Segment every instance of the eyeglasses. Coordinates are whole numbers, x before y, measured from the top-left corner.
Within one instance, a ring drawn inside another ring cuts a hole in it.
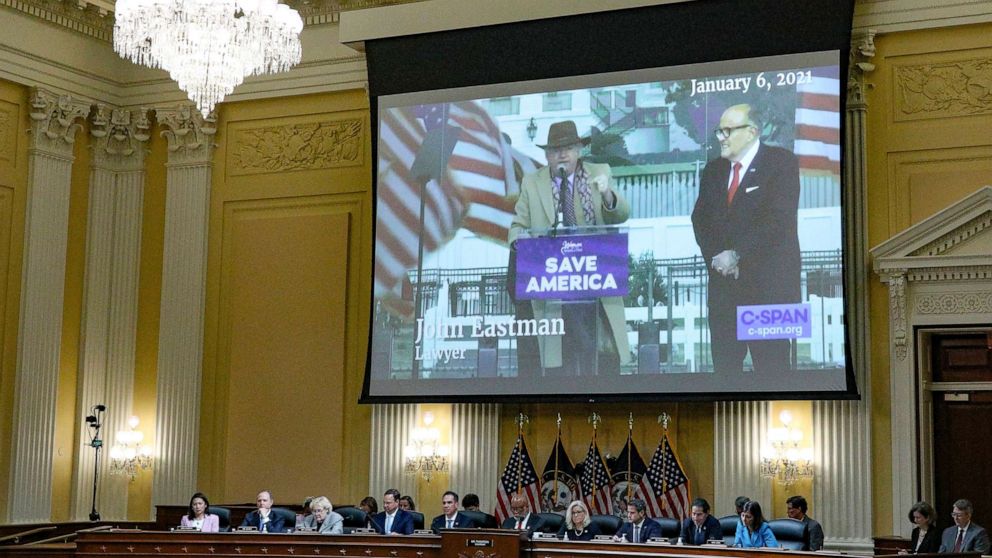
[[[952,512],[950,515],[955,518],[958,518],[963,517],[967,515],[967,512]]]
[[[740,126],[732,127],[724,127],[715,129],[714,132],[717,138],[722,140],[727,138],[735,131],[740,129],[747,128],[753,126],[750,124],[745,124]]]

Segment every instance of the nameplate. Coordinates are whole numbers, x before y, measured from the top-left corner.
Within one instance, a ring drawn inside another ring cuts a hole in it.
[[[466,547],[485,548],[494,547],[494,541],[491,539],[470,539],[472,538],[466,540]]]
[[[235,529],[237,533],[238,532],[257,532],[259,528],[252,526],[240,526]]]
[[[668,538],[660,537],[651,537],[647,542],[654,545],[670,545],[671,543]]]
[[[173,531],[184,532],[199,532],[200,530],[199,528],[191,526],[181,526],[174,528]]]
[[[375,530],[371,528],[356,528],[352,530],[351,534],[375,534]]]
[[[612,536],[608,535],[595,535],[592,540],[598,541],[613,542],[614,540]]]
[[[430,535],[434,535],[433,531],[429,529],[417,529],[413,531],[413,535],[423,536]]]
[[[533,536],[533,540],[548,540],[550,539],[557,540],[556,534],[552,533],[539,532],[535,532]]]
[[[706,545],[711,546],[726,546],[725,540],[721,539],[711,539],[706,542]]]
[[[303,526],[300,526],[295,528],[294,533],[309,534],[317,533],[316,532],[315,528]]]

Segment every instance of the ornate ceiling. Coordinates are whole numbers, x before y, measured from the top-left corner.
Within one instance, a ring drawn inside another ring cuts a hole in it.
[[[0,0],[0,6],[20,11],[44,20],[108,42],[112,39],[114,0]],[[306,25],[316,25],[337,22],[340,12],[349,10],[360,9],[415,2],[421,0],[286,0],[285,2],[299,11]]]

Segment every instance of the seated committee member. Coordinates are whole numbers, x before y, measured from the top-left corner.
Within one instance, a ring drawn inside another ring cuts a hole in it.
[[[766,520],[764,519],[760,505],[757,501],[751,500],[744,505],[740,523],[738,523],[733,546],[744,548],[778,547],[779,545]]]
[[[719,520],[710,514],[710,505],[704,498],[697,498],[691,502],[691,516],[683,521],[680,534],[681,543],[687,545],[701,545],[712,539],[723,539]]]
[[[304,518],[303,523],[303,527],[321,534],[343,534],[343,516],[334,512],[330,501],[327,497],[319,496],[311,500],[309,508],[312,513]]]
[[[565,521],[562,527],[557,534],[558,538],[568,541],[587,541],[591,540],[596,536],[602,534],[598,527],[591,523],[590,515],[586,506],[581,500],[575,500],[570,503],[567,508],[565,514]]]
[[[633,498],[627,503],[627,515],[628,519],[614,536],[614,540],[618,542],[623,541],[638,543],[644,543],[654,537],[662,537],[662,532],[660,524],[651,519],[646,518],[646,504],[643,499]]]
[[[791,344],[789,339],[739,340],[737,332],[737,310],[738,306],[801,303],[801,257],[798,233],[798,212],[800,185],[798,159],[791,151],[762,143],[760,139],[763,122],[758,111],[746,104],[730,106],[723,113],[715,133],[720,145],[720,157],[708,162],[699,177],[699,194],[691,215],[693,231],[703,259],[708,268],[708,323],[714,372],[720,374],[742,373],[745,356],[750,352],[754,371],[788,371],[791,367]]]
[[[400,492],[395,489],[388,489],[383,496],[383,511],[373,516],[372,521],[373,527],[379,534],[395,534],[408,535],[413,533],[414,529],[413,516],[409,513],[399,508]]]
[[[254,527],[260,532],[282,532],[284,529],[284,519],[276,514],[271,513],[271,509],[273,504],[273,499],[270,491],[264,490],[259,492],[256,499],[257,509],[247,513],[240,527]]]
[[[458,513],[458,494],[452,491],[446,491],[442,497],[442,509],[444,513],[435,517],[431,524],[431,529],[435,534],[439,534],[440,529],[463,528],[473,528],[477,526],[473,520],[466,516]]]
[[[939,553],[979,552],[983,554],[988,554],[990,549],[990,538],[985,528],[971,522],[973,507],[971,501],[964,499],[958,499],[953,506],[952,516],[955,525],[947,528],[943,531]]]
[[[207,498],[203,493],[197,492],[191,498],[188,509],[188,513],[181,518],[181,527],[188,528],[190,527],[198,529],[203,532],[219,532],[219,516],[207,513],[209,506],[209,502]]]
[[[743,509],[745,504],[750,501],[750,498],[746,496],[738,496],[735,500],[735,506],[736,514],[739,520],[742,513],[743,513]]]
[[[529,501],[521,494],[515,494],[511,497],[510,506],[512,516],[508,518],[502,523],[501,528],[506,529],[526,530],[528,537],[532,537],[534,532],[541,527],[542,521],[540,517],[531,513]]]
[[[399,508],[405,511],[416,511],[414,500],[409,495],[402,495],[399,500]]]
[[[549,128],[547,144],[538,146],[544,149],[548,164],[523,178],[508,239],[512,245],[522,235],[534,231],[540,234],[558,224],[568,226],[614,225],[626,222],[630,212],[629,204],[614,186],[609,165],[589,163],[580,159],[582,148],[590,142],[589,138],[579,138],[574,120],[553,123]],[[630,362],[631,357],[626,328],[623,299],[617,296],[601,297],[597,305],[563,304],[537,299],[531,301],[532,317],[537,320],[558,319],[564,320],[564,335],[543,337],[538,344],[541,365],[546,375],[590,375],[598,368],[600,374],[618,374],[620,365]],[[588,357],[589,353],[598,355],[598,366]]]
[[[932,507],[929,503],[921,501],[913,505],[908,514],[909,520],[915,525],[911,535],[910,551],[902,551],[899,553],[938,553],[940,548],[940,534],[936,527],[936,514]]]
[[[806,526],[804,530],[804,545],[802,550],[809,551],[817,551],[823,549],[824,535],[822,527],[818,522],[807,515],[808,504],[805,498],[797,495],[787,499],[787,514],[789,518],[803,522]]]
[[[463,497],[461,502],[462,508],[466,511],[480,511],[480,501],[479,496],[473,493],[468,493]]]

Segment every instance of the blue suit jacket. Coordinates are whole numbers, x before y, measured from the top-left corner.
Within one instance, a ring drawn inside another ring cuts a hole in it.
[[[279,533],[283,532],[285,528],[283,518],[270,510],[269,521],[266,526],[266,531]],[[241,524],[244,527],[248,526],[255,527],[260,531],[262,530],[261,523],[261,517],[257,509],[248,513]]]
[[[471,518],[460,513],[457,513],[454,520],[453,528],[473,528],[478,527]],[[442,514],[432,519],[431,528],[435,534],[438,534],[440,530],[446,528],[446,516]]]
[[[682,526],[680,536],[684,545],[701,545],[712,539],[723,539],[722,532],[719,520],[712,515],[708,515],[701,529],[701,533],[697,534],[695,524],[691,518],[684,520]]]
[[[409,535],[413,533],[414,529],[414,524],[412,515],[402,509],[398,509],[391,525],[390,533],[395,534]],[[383,534],[386,521],[386,512],[380,512],[373,517],[373,527],[378,533]]]
[[[651,537],[662,537],[662,530],[660,524],[649,518],[646,518],[641,526],[639,540],[633,541],[633,524],[629,522],[625,522],[621,528],[616,534],[616,537],[623,538],[625,537],[627,541],[639,543],[647,542]]]

